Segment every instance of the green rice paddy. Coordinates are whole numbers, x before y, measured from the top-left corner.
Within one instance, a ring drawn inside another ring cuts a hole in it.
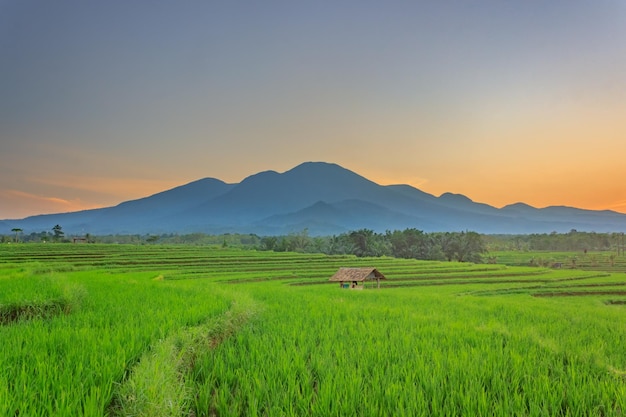
[[[574,254],[497,254],[497,263],[482,264],[253,251],[201,246],[38,244],[0,246],[0,416],[457,416],[481,415],[554,416],[621,416],[626,411],[626,279],[624,258],[598,254],[577,254],[577,263],[566,262]],[[374,266],[387,277],[378,291],[372,283],[363,291],[345,290],[327,280],[341,267]],[[531,263],[527,255],[549,260]]]

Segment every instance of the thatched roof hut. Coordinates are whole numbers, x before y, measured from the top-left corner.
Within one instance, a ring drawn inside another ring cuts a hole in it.
[[[343,288],[343,283],[351,283],[355,284],[361,282],[365,283],[367,281],[376,281],[378,286],[380,286],[379,280],[387,278],[375,268],[371,267],[349,268],[342,267],[331,277],[329,281],[334,282],[339,282]]]

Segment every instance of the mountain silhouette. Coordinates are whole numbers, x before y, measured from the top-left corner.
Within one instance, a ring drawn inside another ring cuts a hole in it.
[[[21,228],[26,233],[48,231],[58,223],[67,234],[147,234],[203,232],[208,233],[253,233],[261,235],[273,235],[293,233],[307,229],[311,235],[330,235],[363,228],[371,229],[379,232],[416,228],[427,232],[468,230],[493,234],[518,234],[578,231],[617,232],[626,230],[626,215],[609,210],[597,211],[558,206],[537,209],[521,202],[500,208],[473,201],[464,195],[447,193],[437,197],[408,185],[380,185],[336,164],[321,162],[305,162],[283,173],[264,171],[250,176],[236,184],[228,184],[215,178],[206,178],[143,198],[122,203],[117,206],[78,212],[33,216],[24,219],[0,221],[0,225],[8,235],[12,228]]]

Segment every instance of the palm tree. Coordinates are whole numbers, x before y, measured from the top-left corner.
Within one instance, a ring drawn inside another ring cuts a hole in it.
[[[53,239],[58,242],[58,241],[64,237],[64,233],[61,226],[57,224],[52,229],[54,234]]]
[[[20,234],[23,230],[20,228],[13,228],[12,231],[13,232],[15,233],[15,242],[18,243],[19,241],[19,232]]]

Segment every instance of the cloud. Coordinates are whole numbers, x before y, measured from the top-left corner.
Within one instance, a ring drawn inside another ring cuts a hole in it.
[[[28,191],[17,190],[12,188],[0,188],[0,219],[15,218],[21,218],[33,215],[79,211],[116,205],[122,202],[148,196],[184,184],[185,182],[128,178],[114,178],[86,176],[54,175],[53,176],[29,178],[21,182]]]
[[[30,182],[50,187],[61,188],[69,190],[74,190],[82,192],[89,192],[107,198],[114,196],[118,198],[141,198],[176,186],[183,185],[183,183],[169,180],[159,180],[136,178],[121,178],[97,176],[92,176],[57,175],[45,177],[29,178]]]
[[[55,213],[77,211],[96,208],[96,204],[86,202],[79,199],[70,200],[52,196],[44,196],[25,192],[11,189],[0,190],[0,200],[4,203],[0,207],[0,218],[21,218],[33,215],[49,213]]]

